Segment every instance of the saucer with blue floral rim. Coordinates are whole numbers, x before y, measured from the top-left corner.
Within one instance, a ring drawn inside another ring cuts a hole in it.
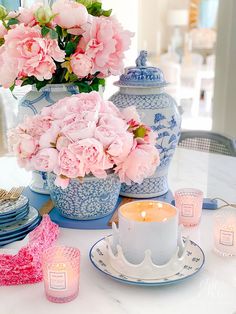
[[[136,278],[126,276],[112,268],[111,264],[109,260],[107,248],[107,243],[104,237],[93,245],[91,249],[89,254],[90,260],[96,269],[100,271],[104,274],[115,280],[119,281],[123,283],[134,285],[151,286],[157,286],[177,283],[191,277],[196,274],[197,274],[204,264],[205,260],[205,255],[201,248],[194,242],[190,240],[187,246],[187,248],[184,265],[181,271],[173,275],[162,278],[153,279],[147,280]]]

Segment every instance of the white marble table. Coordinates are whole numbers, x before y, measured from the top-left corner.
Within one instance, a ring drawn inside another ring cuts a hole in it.
[[[0,287],[1,302],[0,307],[0,314],[41,314],[45,313],[56,314],[138,314],[185,314],[189,313],[194,314],[231,314],[236,313],[236,257],[224,258],[217,255],[213,252],[212,222],[216,211],[210,211],[204,210],[200,226],[195,228],[184,228],[184,235],[189,234],[191,239],[198,243],[204,251],[206,256],[206,262],[204,268],[195,276],[178,284],[151,288],[126,285],[112,280],[96,270],[91,264],[88,257],[89,248],[98,240],[111,232],[107,230],[79,230],[61,229],[60,243],[80,248],[82,257],[81,269],[80,292],[78,298],[70,303],[64,304],[54,304],[47,301],[44,295],[43,283],[23,286]],[[202,189],[207,197],[221,197],[231,202],[236,202],[236,158],[213,154],[190,151],[183,149],[178,149],[174,157],[169,176],[170,186],[172,190],[183,187],[194,187]],[[29,181],[29,175],[17,167],[14,158],[0,158],[0,186],[11,187],[12,185],[25,184]]]

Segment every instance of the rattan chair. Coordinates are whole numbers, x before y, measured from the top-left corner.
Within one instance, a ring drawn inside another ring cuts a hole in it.
[[[206,152],[222,154],[225,155],[236,156],[236,142],[233,140],[227,137],[220,134],[206,131],[182,131],[178,145],[180,147],[182,147],[188,149],[202,151]]]

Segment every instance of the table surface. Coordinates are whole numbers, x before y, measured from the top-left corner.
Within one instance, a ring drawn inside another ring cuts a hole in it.
[[[99,239],[112,232],[108,230],[83,230],[61,229],[59,242],[64,245],[79,247],[81,251],[81,267],[80,290],[78,298],[68,304],[55,304],[47,301],[44,295],[43,283],[21,286],[0,287],[1,303],[0,308],[0,314],[40,314],[44,313],[57,314],[72,314],[76,313],[91,314],[143,314],[152,314],[157,313],[163,314],[184,313],[231,314],[236,313],[236,303],[235,299],[236,291],[236,257],[222,257],[215,254],[213,250],[213,219],[217,211],[204,210],[200,226],[193,228],[184,228],[183,233],[201,246],[205,253],[206,259],[205,266],[197,275],[180,283],[168,286],[152,287],[129,286],[110,279],[95,269],[89,261],[88,254],[91,246]],[[236,202],[236,158],[221,155],[198,152],[177,148],[169,173],[169,181],[172,191],[184,187],[195,187],[204,191],[204,196],[211,197],[220,197],[230,202]],[[1,157],[0,162],[0,186],[7,188],[21,184],[25,184],[29,181],[30,175],[18,167],[13,157]]]

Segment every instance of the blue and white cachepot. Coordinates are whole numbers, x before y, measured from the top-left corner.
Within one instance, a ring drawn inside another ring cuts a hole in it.
[[[52,173],[48,173],[48,184],[51,197],[55,206],[59,211],[61,215],[67,218],[78,220],[88,220],[101,218],[110,214],[116,206],[118,200],[121,184],[118,176],[113,173],[108,174],[106,179],[100,179],[94,176],[87,176],[82,179],[71,179],[67,189],[62,189],[54,184],[56,175]]]
[[[140,115],[143,122],[152,128],[158,134],[156,146],[160,154],[160,164],[153,176],[144,180],[140,185],[135,183],[130,185],[121,184],[121,195],[124,196],[138,198],[147,198],[160,196],[168,192],[168,169],[180,136],[181,118],[176,102],[170,95],[165,92],[166,82],[162,71],[158,68],[146,65],[147,55],[147,51],[141,51],[139,56],[136,60],[136,66],[127,68],[125,72],[115,84],[120,87],[119,91],[109,98],[120,110],[130,106],[135,106]]]
[[[42,88],[38,91],[35,86],[32,86],[31,90],[20,100],[18,110],[18,114],[17,119],[19,124],[23,120],[25,116],[32,116],[37,114],[41,112],[42,108],[45,107],[50,106],[59,100],[65,97],[70,96],[74,94],[78,94],[79,90],[76,85],[68,84],[49,84]],[[46,173],[39,171],[33,171],[32,175],[32,179],[30,185],[30,189],[35,192],[45,194],[49,194],[46,178]]]

